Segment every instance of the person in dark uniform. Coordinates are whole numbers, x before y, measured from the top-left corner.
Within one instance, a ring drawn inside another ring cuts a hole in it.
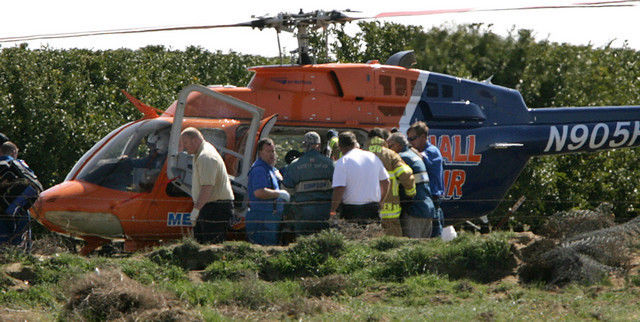
[[[331,185],[334,168],[333,161],[321,153],[321,139],[318,133],[312,131],[306,133],[303,140],[303,146],[306,152],[287,167],[284,173],[283,185],[294,192],[291,199],[291,211],[293,222],[293,230],[297,236],[315,233],[328,227],[328,222],[331,205],[332,189]]]

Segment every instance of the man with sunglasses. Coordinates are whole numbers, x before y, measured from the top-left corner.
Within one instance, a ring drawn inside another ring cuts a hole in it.
[[[407,131],[407,138],[413,147],[420,151],[427,169],[429,180],[429,185],[432,199],[436,208],[437,218],[434,219],[432,233],[431,237],[436,237],[440,236],[444,222],[444,216],[440,206],[440,202],[444,195],[444,183],[443,158],[441,153],[437,147],[431,144],[428,139],[428,133],[429,129],[425,122],[419,121],[412,124]]]

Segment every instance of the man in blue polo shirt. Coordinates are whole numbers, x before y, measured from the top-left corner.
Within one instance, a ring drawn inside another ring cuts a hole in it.
[[[442,155],[438,148],[430,143],[428,139],[428,133],[429,129],[425,122],[419,121],[411,125],[407,131],[407,137],[412,146],[421,152],[427,171],[430,180],[429,185],[431,192],[431,197],[436,208],[437,216],[433,223],[432,237],[436,237],[440,236],[444,222],[444,216],[439,202],[444,198],[444,182],[443,159]]]
[[[282,220],[282,204],[289,201],[289,195],[287,191],[280,189],[280,184],[282,177],[279,171],[274,167],[277,159],[274,142],[270,139],[266,138],[259,141],[257,145],[258,157],[249,171],[248,178],[249,211],[246,216],[246,230],[248,241],[254,243],[265,245],[277,245],[279,242],[278,238],[280,227]]]

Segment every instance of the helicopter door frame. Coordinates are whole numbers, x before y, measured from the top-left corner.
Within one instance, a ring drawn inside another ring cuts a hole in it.
[[[181,178],[181,172],[177,166],[180,153],[178,150],[180,137],[186,104],[189,94],[193,92],[198,92],[248,112],[252,115],[251,123],[247,134],[247,138],[256,137],[262,117],[264,114],[264,109],[233,97],[212,90],[204,86],[195,84],[191,84],[182,89],[178,96],[173,123],[171,129],[168,151],[167,170],[168,179],[180,178],[183,180],[186,178]],[[249,169],[255,144],[255,140],[247,140],[242,161],[242,169]],[[174,183],[182,190],[190,195],[191,194],[190,183],[184,184],[178,180],[174,180]],[[246,174],[243,173],[238,179],[245,179]]]
[[[279,114],[275,114],[268,118],[265,118],[261,123],[261,127],[259,136],[257,141],[256,142],[264,138],[267,138],[274,126],[277,121],[278,115]]]

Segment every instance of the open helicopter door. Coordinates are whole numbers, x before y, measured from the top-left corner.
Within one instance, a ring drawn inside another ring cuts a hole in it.
[[[259,136],[256,140],[256,142],[264,138],[267,138],[271,130],[275,124],[276,123],[278,114],[275,114],[270,117],[266,118],[262,120],[260,125]]]
[[[237,115],[246,115],[250,120],[249,128],[246,133],[247,138],[253,138],[257,137],[260,126],[260,121],[264,113],[263,109],[230,96],[222,94],[200,85],[189,85],[180,92],[178,98],[170,136],[168,153],[167,170],[167,175],[170,180],[173,180],[173,184],[186,193],[191,195],[191,175],[192,157],[184,152],[179,152],[179,141],[185,115],[185,110],[189,96],[192,92],[197,92],[210,97],[224,105],[220,110],[224,109],[230,116],[234,112],[229,109],[237,109]],[[234,194],[238,188],[246,190],[248,168],[250,168],[253,157],[253,153],[256,141],[248,139],[245,146],[243,153],[236,155],[240,159],[240,173],[237,173],[235,177],[230,176],[234,187]],[[207,117],[195,116],[202,118],[213,118],[216,116],[205,116]],[[209,107],[215,112],[218,106]],[[229,116],[221,116],[225,119]]]
[[[237,198],[239,194],[236,194],[236,206],[235,210],[237,217],[232,220],[232,228],[235,230],[244,229],[244,218],[248,209],[249,196],[247,194],[248,178],[248,174],[250,167],[245,168],[243,167],[241,172],[243,176],[244,181],[239,178],[232,183],[232,185],[242,184],[242,191],[245,193],[242,199]],[[251,147],[247,146],[247,151],[251,151],[252,155],[251,162],[254,162],[255,158],[257,158],[257,142],[263,138],[267,138],[271,130],[276,123],[278,114],[275,114],[262,120],[259,127],[258,135],[254,136],[255,140],[250,140],[251,137],[247,137],[247,142],[251,141],[255,142]]]

